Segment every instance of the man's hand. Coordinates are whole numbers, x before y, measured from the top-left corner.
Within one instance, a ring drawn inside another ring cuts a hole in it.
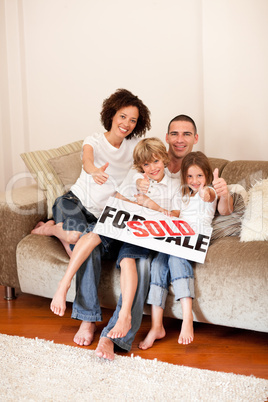
[[[138,179],[136,182],[136,186],[138,191],[144,194],[146,194],[149,188],[150,184],[149,178],[145,172],[144,174],[144,178],[142,179]]]
[[[105,171],[107,168],[109,164],[108,161],[106,164],[101,167],[96,169],[92,174],[93,179],[97,184],[101,185],[103,184],[108,180],[109,176]]]

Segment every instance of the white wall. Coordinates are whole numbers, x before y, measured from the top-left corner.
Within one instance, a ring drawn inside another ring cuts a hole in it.
[[[201,149],[211,156],[224,157],[228,159],[267,159],[267,106],[267,61],[268,13],[266,0],[187,0],[137,0],[133,2],[122,0],[0,0],[0,32],[1,134],[0,167],[2,171],[0,185],[2,190],[13,175],[26,170],[18,154],[24,151],[49,148],[80,139],[95,131],[102,130],[99,119],[102,100],[118,88],[125,87],[140,97],[150,109],[152,114],[152,129],[149,134],[158,136],[163,139],[169,119],[180,113],[190,114],[197,123],[200,139],[195,149]]]
[[[268,160],[268,48],[267,44],[268,36],[268,0],[245,0],[209,1],[203,1],[203,47],[204,69],[204,111],[205,151],[207,155],[213,155],[217,157],[225,157],[231,160],[239,159]]]

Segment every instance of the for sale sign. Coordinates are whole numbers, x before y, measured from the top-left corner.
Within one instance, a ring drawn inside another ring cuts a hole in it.
[[[169,217],[163,214],[135,204],[115,198],[110,197],[95,227],[94,232],[109,237],[125,242],[130,243],[153,250],[184,258],[193,261],[204,263],[212,231],[211,227],[202,227],[202,233],[197,233],[194,225],[179,218]]]

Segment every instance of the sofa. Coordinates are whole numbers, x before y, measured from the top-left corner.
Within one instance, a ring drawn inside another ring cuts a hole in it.
[[[197,262],[194,267],[195,285],[195,298],[193,302],[194,321],[264,332],[268,332],[268,190],[268,161],[231,161],[215,158],[209,158],[213,168],[218,167],[220,175],[227,183],[234,199],[234,212],[228,216],[216,215],[213,222],[213,232],[204,265]],[[44,154],[30,153],[21,155],[29,170],[38,183],[8,190],[0,194],[0,234],[2,249],[0,257],[0,284],[6,287],[6,297],[10,299],[15,295],[17,290],[26,293],[52,298],[68,264],[69,258],[58,238],[30,234],[38,221],[51,218],[51,208],[54,198],[68,189],[75,180],[81,168],[80,148],[82,141],[77,142],[64,147],[48,151]],[[102,261],[102,270],[99,291],[99,298],[102,307],[114,309],[120,293],[120,273],[115,267],[115,261]],[[181,303],[175,301],[172,285],[170,285],[164,316],[182,319]],[[67,296],[67,301],[73,302],[75,294],[75,277]],[[144,313],[150,314],[150,307],[145,304]],[[44,177],[49,179],[45,184]]]

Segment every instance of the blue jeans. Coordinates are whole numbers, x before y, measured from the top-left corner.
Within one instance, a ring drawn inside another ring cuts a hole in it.
[[[159,306],[164,309],[170,283],[172,283],[176,300],[187,297],[195,298],[194,291],[194,278],[192,264],[191,262],[183,258],[177,257],[162,253],[159,253],[153,260],[151,266],[151,280],[149,293],[147,303]]]
[[[148,258],[139,258],[136,260],[136,264],[138,276],[138,284],[135,296],[132,307],[131,314],[132,315],[131,328],[125,337],[121,338],[111,339],[114,343],[114,344],[127,351],[130,351],[136,334],[140,327],[142,319],[145,301],[147,297],[150,281],[150,271],[151,257],[150,254]],[[115,325],[118,319],[120,310],[122,306],[122,296],[121,294],[118,303],[116,309],[113,314],[107,325],[103,330],[100,337],[106,337],[109,332]]]

